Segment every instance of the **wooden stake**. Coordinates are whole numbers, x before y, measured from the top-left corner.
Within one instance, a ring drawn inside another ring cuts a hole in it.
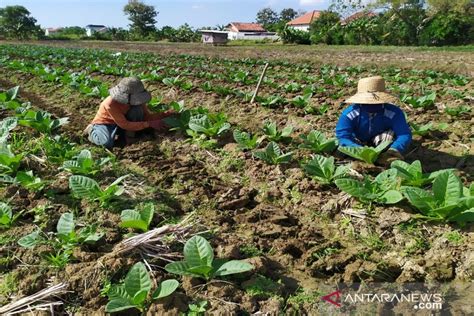
[[[263,71],[259,80],[257,86],[253,95],[250,103],[253,104],[260,88],[262,82],[265,75],[267,69],[269,65],[267,62],[264,67]]]

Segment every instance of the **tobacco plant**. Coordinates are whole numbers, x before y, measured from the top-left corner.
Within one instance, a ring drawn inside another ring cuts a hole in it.
[[[152,282],[149,274],[144,264],[140,262],[138,262],[130,269],[122,283],[117,285],[113,285],[107,294],[109,301],[105,308],[105,312],[112,313],[135,308],[144,313],[148,308],[152,301],[169,296],[178,288],[179,282],[174,279],[166,280],[160,283],[158,287],[149,298],[152,287]]]
[[[18,244],[23,247],[28,249],[32,249],[38,245],[45,244],[50,245],[54,251],[46,255],[45,259],[57,267],[60,268],[64,267],[72,256],[73,249],[78,246],[85,243],[94,243],[103,237],[103,233],[97,231],[97,225],[93,225],[87,226],[77,231],[74,217],[72,213],[64,213],[59,220],[56,227],[56,233],[51,233],[50,236],[38,230],[35,231],[19,239]]]
[[[23,157],[22,153],[15,155],[11,150],[11,146],[7,144],[5,143],[7,142],[3,142],[1,143],[0,144],[0,175],[4,175],[11,174],[15,173],[18,169],[20,165],[20,163]]]
[[[93,159],[92,155],[90,151],[86,149],[84,149],[75,157],[71,160],[64,162],[62,168],[74,174],[89,175],[94,175],[102,170],[101,169],[111,161],[110,157],[101,158],[97,159]]]
[[[293,131],[293,126],[288,126],[284,127],[281,131],[278,130],[276,122],[266,121],[262,129],[268,140],[274,142],[290,142],[292,138],[290,136]]]
[[[94,180],[90,178],[84,176],[78,175],[74,175],[69,178],[69,187],[76,198],[85,199],[92,201],[98,201],[101,206],[106,206],[113,200],[117,197],[123,194],[124,189],[119,185],[128,175],[117,178],[114,182],[104,189],[101,189],[98,183]]]
[[[165,270],[170,273],[181,275],[186,275],[201,278],[207,280],[217,277],[249,271],[254,268],[251,264],[238,260],[227,261],[222,259],[215,259],[214,256],[212,247],[207,240],[200,236],[194,236],[185,243],[184,250],[184,260],[182,261],[169,263],[165,266]]]
[[[43,133],[50,134],[53,130],[58,128],[63,125],[68,123],[68,118],[53,119],[50,113],[43,111],[36,111],[30,110],[20,115],[18,122],[19,125],[31,127]]]
[[[366,177],[362,181],[348,178],[340,179],[335,180],[336,186],[341,190],[358,199],[362,202],[371,205],[371,203],[386,204],[393,204],[397,203],[403,199],[403,195],[399,192],[400,180],[397,176],[397,171],[393,169],[389,169],[382,172],[373,179]]]
[[[347,155],[356,159],[361,160],[369,164],[374,164],[377,159],[382,152],[392,143],[390,142],[383,142],[376,147],[362,146],[358,147],[346,146],[339,146],[338,149],[341,152]]]
[[[313,130],[307,135],[299,135],[303,142],[299,147],[311,150],[314,153],[332,152],[337,146],[337,139],[333,138],[328,139],[323,133],[315,130]]]
[[[277,143],[273,142],[269,142],[264,150],[256,151],[253,152],[253,156],[266,162],[269,164],[277,165],[278,164],[285,164],[290,162],[292,158],[292,152],[283,153]]]
[[[400,160],[398,160],[391,163],[391,167],[397,171],[397,174],[402,180],[401,184],[407,186],[420,187],[424,186],[432,182],[440,173],[448,171],[452,171],[454,169],[446,169],[437,171],[430,173],[423,173],[421,162],[418,159],[410,164]]]
[[[336,167],[334,161],[334,157],[326,157],[319,155],[315,155],[312,160],[302,166],[304,170],[310,177],[323,184],[329,184],[338,179],[346,177],[349,172],[350,167],[346,165]]]
[[[432,190],[428,191],[420,188],[407,186],[402,187],[403,194],[414,207],[422,213],[423,217],[431,220],[462,223],[474,221],[474,184],[471,183],[469,188],[463,187],[461,180],[453,171],[446,171],[437,175],[433,182]]]
[[[148,231],[149,227],[154,215],[155,211],[154,205],[151,203],[147,203],[142,205],[135,209],[131,209],[122,211],[121,216],[121,221],[120,226],[126,228],[131,228],[138,229],[144,232]]]
[[[239,131],[241,130],[235,129],[233,132],[233,136],[235,141],[237,142],[238,146],[241,150],[251,150],[256,148],[259,146],[263,139],[263,137],[259,137],[256,134],[252,136],[250,133],[244,132]]]

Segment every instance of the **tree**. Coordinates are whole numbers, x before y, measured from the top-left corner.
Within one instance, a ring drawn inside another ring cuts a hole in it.
[[[30,12],[26,8],[22,6],[7,6],[4,8],[0,8],[0,33],[2,33],[8,38],[22,39],[26,39],[34,37],[39,37],[42,32],[40,26],[36,24],[37,20],[30,16]]]
[[[278,14],[270,8],[269,7],[262,9],[257,13],[256,22],[262,24],[264,28],[270,31],[271,31],[275,30],[275,26],[279,21]]]
[[[284,8],[280,13],[279,17],[282,22],[286,23],[294,19],[298,16],[298,12],[296,11],[292,8]]]
[[[154,33],[156,29],[155,26],[158,13],[153,6],[145,4],[139,0],[129,0],[128,4],[124,8],[123,10],[126,15],[128,15],[128,19],[132,22],[131,27],[131,32],[138,34],[140,36],[145,37],[150,35]]]
[[[330,11],[323,11],[319,17],[313,21],[310,27],[311,41],[314,43],[337,44],[340,44],[342,40],[342,36],[340,26],[340,16],[338,13]]]

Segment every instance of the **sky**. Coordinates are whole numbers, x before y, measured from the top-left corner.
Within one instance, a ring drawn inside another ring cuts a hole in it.
[[[265,7],[270,7],[279,13],[280,9],[291,7],[298,11],[322,10],[328,8],[331,0],[196,0],[143,0],[146,4],[154,6],[159,13],[157,17],[157,26],[161,27],[167,25],[175,27],[187,23],[193,27],[212,26],[226,24],[230,22],[255,22],[256,12]],[[21,5],[27,8],[43,28],[67,26],[85,26],[89,24],[99,24],[110,26],[127,28],[129,23],[122,10],[128,0],[47,0],[0,0],[0,8],[9,5]]]

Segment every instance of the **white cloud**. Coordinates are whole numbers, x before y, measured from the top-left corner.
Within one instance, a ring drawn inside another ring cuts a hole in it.
[[[300,0],[299,3],[302,6],[309,6],[319,4],[321,4],[325,2],[325,0]]]

